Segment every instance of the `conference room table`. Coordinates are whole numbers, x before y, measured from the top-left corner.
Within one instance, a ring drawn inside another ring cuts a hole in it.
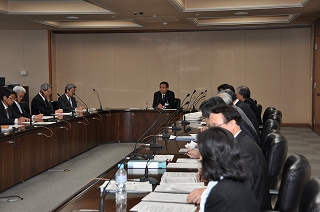
[[[106,181],[104,180],[114,179],[114,174],[117,170],[117,163],[111,167],[95,179],[90,182],[55,208],[51,212],[67,212],[90,211],[99,211],[100,201],[100,186]],[[173,160],[167,163],[174,162],[179,158],[189,158],[183,153],[179,153],[180,148],[185,148],[186,144],[190,142],[190,140],[177,140],[163,139],[160,137],[155,141],[163,146],[160,148],[151,149],[145,146],[140,146],[137,152],[140,156],[157,155],[174,155]],[[162,174],[167,171],[172,172],[192,172],[196,173],[198,170],[193,168],[189,169],[184,169],[169,168],[165,169],[149,169],[148,177],[156,178],[160,182]],[[106,193],[104,200],[104,211],[109,212],[116,211],[115,194],[113,193]],[[127,204],[127,212],[133,207],[140,202],[143,197],[147,195],[146,193],[128,193]],[[144,169],[137,170],[128,168],[126,162],[129,160],[125,160],[124,164],[128,172],[128,179],[136,179],[144,177]],[[179,126],[182,130],[168,133],[178,136],[183,136],[188,135],[182,131],[190,126]],[[196,133],[199,132],[199,128],[192,128],[192,133]],[[123,160],[124,155],[119,157],[119,162]],[[198,122],[194,126],[200,126]],[[139,173],[134,175],[133,172]],[[153,189],[156,187],[154,184]]]
[[[166,126],[173,124],[176,120],[181,119],[181,111],[173,110],[163,110],[128,108],[114,108],[101,111],[90,111],[90,114],[79,113],[64,115],[59,114],[43,121],[47,124],[36,125],[34,122],[34,127],[30,128],[28,123],[21,125],[10,126],[0,126],[4,134],[0,132],[0,165],[1,169],[0,176],[0,192],[5,190],[32,177],[99,145],[108,142],[135,142],[147,137],[163,132]]]

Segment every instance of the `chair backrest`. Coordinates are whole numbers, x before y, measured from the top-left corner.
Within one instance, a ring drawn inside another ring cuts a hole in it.
[[[51,104],[54,110],[58,110],[59,109],[57,103],[57,101],[51,101]]]
[[[182,106],[180,106],[181,104],[181,100],[179,98],[175,98],[174,101],[174,109],[178,109]]]
[[[283,169],[279,192],[277,201],[275,205],[275,210],[278,210],[282,212],[297,212],[298,210],[301,195],[306,184],[310,178],[311,172],[311,167],[307,159],[303,155],[295,154],[296,155],[291,155],[287,158]]]
[[[319,212],[320,210],[320,179],[318,176],[317,178],[313,178],[309,180],[304,188],[301,198],[299,206],[299,212]]]
[[[278,182],[278,180],[280,176],[284,166],[285,160],[286,162],[288,147],[288,143],[286,139],[279,131],[275,131],[268,134],[265,140],[264,144],[262,148],[262,151],[265,156],[267,164],[269,176],[269,188],[272,189],[276,189]]]
[[[279,129],[281,129],[282,119],[283,118],[279,115],[275,114],[270,114],[268,117],[268,119],[272,119],[277,121],[279,125]]]
[[[262,146],[264,142],[267,135],[273,131],[275,130],[279,130],[280,128],[278,121],[273,119],[269,119],[265,122],[264,122],[262,130],[260,136],[260,140],[262,144]]]
[[[262,105],[260,104],[256,104],[258,109],[258,111],[261,117],[262,111]]]
[[[274,109],[276,110],[273,110],[269,113],[272,114],[279,115],[282,119],[282,112],[280,110]]]
[[[264,112],[263,114],[263,118],[262,119],[263,123],[267,121],[265,120],[267,120],[269,115],[270,115],[273,110],[277,110],[276,109],[275,107],[267,107]]]

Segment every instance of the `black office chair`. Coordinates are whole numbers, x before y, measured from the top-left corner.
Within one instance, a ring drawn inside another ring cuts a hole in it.
[[[268,117],[274,109],[275,110],[277,109],[274,107],[267,107],[264,112],[263,115],[262,122],[265,123],[268,118]]]
[[[280,127],[278,121],[277,121],[273,119],[268,119],[263,125],[263,127],[261,131],[260,137],[260,141],[261,141],[263,147],[263,144],[268,134],[276,130],[277,131],[279,131]]]
[[[320,210],[320,179],[318,176],[317,178],[313,178],[309,180],[304,188],[300,201],[299,208],[299,212],[319,212]]]
[[[307,159],[302,155],[296,154],[294,155],[290,155],[286,160],[283,170],[279,191],[272,191],[271,194],[279,195],[278,196],[274,209],[274,211],[287,212],[296,212],[298,211],[301,195],[306,184],[310,178],[311,172],[311,167]]]
[[[260,115],[261,117],[262,111],[262,105],[260,104],[256,104]]]
[[[269,177],[269,188],[272,189],[276,189],[278,184],[279,179],[284,166],[285,161],[287,157],[288,145],[288,143],[285,137],[278,131],[276,132],[272,132],[267,135],[265,139],[265,141],[262,147],[262,151],[266,159],[268,169]]]
[[[277,121],[279,125],[279,131],[281,128],[282,120],[282,116],[281,116],[277,114],[270,114],[268,117],[268,119],[272,119]]]
[[[181,106],[181,100],[179,98],[175,98],[174,101],[174,109],[179,109]]]

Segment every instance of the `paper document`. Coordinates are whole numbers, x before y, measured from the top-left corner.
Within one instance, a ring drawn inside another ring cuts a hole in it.
[[[170,135],[170,138],[168,139],[172,140],[176,140],[179,141],[177,140],[183,141],[187,141],[192,140],[192,141],[196,140],[196,137],[192,136],[178,136]]]
[[[162,178],[172,178],[179,177],[177,178],[188,177],[196,177],[196,174],[198,173],[192,172],[165,172],[162,176]]]
[[[145,172],[145,168],[139,168],[141,169],[135,168],[133,169],[127,169],[128,174],[136,175],[140,175],[144,176]],[[161,174],[165,173],[166,169],[148,169],[148,174],[154,175]]]
[[[187,194],[194,190],[195,189],[201,188],[205,188],[204,183],[202,182],[198,182],[194,183],[172,183],[164,184],[162,183],[155,188],[154,192],[158,192],[173,193],[182,193]]]
[[[179,168],[194,169],[201,168],[201,162],[200,164],[194,163],[168,163],[167,168],[167,169],[172,168]]]
[[[188,194],[177,194],[156,192],[151,192],[142,199],[142,201],[160,202],[181,203],[186,203],[187,205],[187,198]]]
[[[142,201],[129,210],[131,211],[144,212],[156,211],[157,212],[193,212],[196,210],[196,206],[193,204],[186,204],[168,203],[148,202]]]
[[[174,155],[155,155],[153,160],[160,161],[172,161],[174,157]]]
[[[137,182],[127,181],[126,186],[127,192],[130,193],[144,193],[151,192],[152,190],[152,184],[151,184],[148,182]],[[116,184],[114,180],[112,180],[106,189],[106,192],[115,192],[116,188]],[[100,187],[100,191],[101,193],[106,185],[107,185],[108,181],[105,181]]]
[[[69,113],[56,113],[54,114],[60,116],[63,115],[72,115],[72,112],[67,112]]]
[[[182,183],[194,183],[198,182],[197,178],[195,177],[176,177],[172,178],[161,178],[160,186],[163,183],[172,183],[170,184],[175,183],[177,184]]]
[[[181,153],[186,153],[187,152],[189,148],[181,148],[181,150],[180,148],[178,152]]]
[[[177,163],[194,163],[201,164],[200,159],[186,158],[178,158],[176,162]]]

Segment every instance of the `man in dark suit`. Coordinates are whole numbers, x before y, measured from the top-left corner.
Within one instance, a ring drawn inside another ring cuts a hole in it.
[[[52,93],[52,88],[50,84],[46,83],[45,83],[40,86],[40,92],[32,99],[31,104],[31,111],[32,115],[35,115],[42,114],[46,116],[48,116],[52,115],[56,113],[62,113],[63,111],[62,109],[54,110],[51,104],[48,100],[50,97]]]
[[[258,145],[240,129],[241,115],[233,107],[227,106],[219,106],[212,109],[208,122],[210,127],[221,127],[226,129],[230,131],[238,141],[240,146],[240,156],[247,168],[248,173],[249,177],[250,185],[259,204],[260,210],[267,210],[272,209],[271,204],[271,198],[269,192],[269,179],[267,166],[264,155]],[[200,201],[200,197],[204,189],[196,189],[189,194],[188,198],[188,202],[196,202]],[[199,157],[197,152],[191,151],[187,153],[191,157]]]
[[[22,99],[23,99],[26,92],[25,88],[21,86],[15,86],[13,89],[13,91],[15,91],[17,97],[15,101],[12,105],[12,110],[13,108],[14,112],[21,116],[29,118],[38,119],[42,119],[43,115],[43,114],[34,115],[30,115],[30,109],[29,109],[27,104],[22,104]]]
[[[258,124],[262,124],[261,115],[257,106],[256,100],[255,102],[253,99],[249,96],[251,96],[251,92],[249,88],[246,86],[239,86],[236,90],[236,97],[241,101],[249,105],[251,110],[253,111],[255,115],[258,122]]]
[[[16,98],[16,94],[13,90],[9,89],[4,89],[1,95],[0,112],[0,125],[10,125],[17,124],[23,122],[27,122],[31,121],[27,118],[23,117],[16,113],[14,111],[11,106],[14,102]]]
[[[77,107],[77,103],[75,98],[74,95],[76,88],[77,87],[73,84],[67,84],[65,88],[65,94],[60,96],[57,103],[58,107],[59,108],[63,109],[64,112],[70,112],[76,110],[82,110],[85,108],[81,106]]]
[[[169,86],[168,82],[164,82],[164,81],[160,83],[160,87],[159,91],[155,92],[154,95],[153,104],[153,108],[166,109],[174,109],[174,105],[175,95],[173,91],[169,90],[168,91]]]

